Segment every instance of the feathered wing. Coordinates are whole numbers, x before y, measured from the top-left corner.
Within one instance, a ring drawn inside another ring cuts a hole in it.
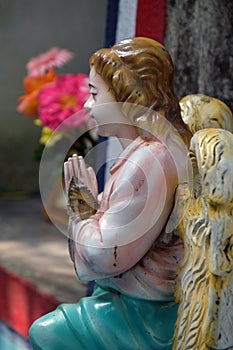
[[[199,130],[207,128],[219,128],[233,132],[233,119],[232,112],[228,106],[222,101],[213,97],[201,94],[191,94],[183,97],[180,101],[181,112],[182,118],[185,123],[192,134]]]
[[[233,348],[233,134],[223,130],[210,129],[207,135],[204,130],[196,136],[196,152],[201,176],[204,199],[206,200],[206,206],[210,231],[209,250],[209,257],[208,259],[210,274],[208,297],[208,312],[204,328],[205,332],[206,344],[212,348],[221,349]]]
[[[184,241],[185,253],[178,271],[175,294],[176,301],[180,303],[174,337],[173,350],[183,350],[190,349],[194,350],[215,349],[233,349],[233,136],[230,132],[220,129],[204,129],[195,133],[191,141],[190,152],[190,158],[193,169],[193,176],[191,184],[181,185],[178,194],[182,218],[178,227],[178,232]]]

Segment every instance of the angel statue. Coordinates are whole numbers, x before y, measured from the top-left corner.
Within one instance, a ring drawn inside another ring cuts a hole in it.
[[[180,102],[183,120],[194,135],[191,140],[189,156],[193,171],[193,175],[188,184],[180,184],[177,191],[178,205],[178,214],[181,218],[177,230],[184,243],[184,255],[177,271],[177,277],[175,289],[175,299],[180,304],[174,333],[173,350],[205,350],[214,349],[229,350],[233,348],[233,216],[233,118],[230,109],[220,100],[201,94],[185,96]]]
[[[178,305],[174,300],[174,287],[177,267],[183,253],[183,244],[181,238],[164,229],[174,205],[175,192],[179,183],[187,180],[187,148],[191,135],[181,118],[179,101],[174,91],[174,69],[172,59],[163,45],[149,38],[137,37],[120,41],[112,47],[98,50],[90,57],[90,73],[89,78],[90,96],[85,105],[91,117],[95,119],[99,135],[117,138],[122,146],[122,152],[110,169],[110,175],[102,194],[97,195],[97,183],[93,169],[85,164],[85,159],[75,156],[70,157],[64,167],[66,190],[68,200],[69,222],[68,235],[70,243],[70,252],[78,278],[83,281],[95,281],[95,288],[92,295],[81,299],[77,304],[62,304],[57,309],[35,321],[30,329],[30,341],[34,350],[128,350],[132,349],[149,350],[171,350]]]

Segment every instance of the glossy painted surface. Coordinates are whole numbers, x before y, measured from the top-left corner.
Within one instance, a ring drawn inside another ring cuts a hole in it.
[[[46,315],[34,323],[30,330],[31,341],[34,350],[76,350],[80,349],[85,350],[143,350],[172,350],[172,340],[178,305],[173,302],[154,302],[130,298],[118,293],[107,291],[97,286],[94,293],[91,297],[83,298],[76,304],[62,304],[54,311]]]

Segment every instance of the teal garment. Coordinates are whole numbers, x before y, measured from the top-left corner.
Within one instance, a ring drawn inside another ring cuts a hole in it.
[[[83,298],[76,304],[62,304],[54,311],[42,317],[34,322],[30,330],[30,341],[34,350],[121,350],[172,350],[172,341],[178,306],[175,302],[156,302],[133,299],[121,294],[104,290],[98,286],[92,296]]]

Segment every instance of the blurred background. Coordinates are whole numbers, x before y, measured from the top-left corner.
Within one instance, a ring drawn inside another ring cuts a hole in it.
[[[70,62],[60,69],[58,73],[76,73],[80,72],[88,74],[89,68],[88,60],[92,52],[104,45],[107,4],[107,0],[94,1],[90,0],[81,1],[75,0],[50,0],[46,1],[26,0],[17,1],[13,0],[0,0],[0,64],[1,68],[0,77],[0,128],[1,132],[0,143],[0,192],[9,192],[20,191],[33,192],[38,191],[38,169],[39,163],[35,158],[35,152],[38,146],[41,130],[33,123],[32,119],[24,116],[16,111],[18,97],[24,95],[23,80],[26,75],[26,64],[30,58],[37,56],[53,47],[57,47],[68,50],[74,53],[74,57]]]

